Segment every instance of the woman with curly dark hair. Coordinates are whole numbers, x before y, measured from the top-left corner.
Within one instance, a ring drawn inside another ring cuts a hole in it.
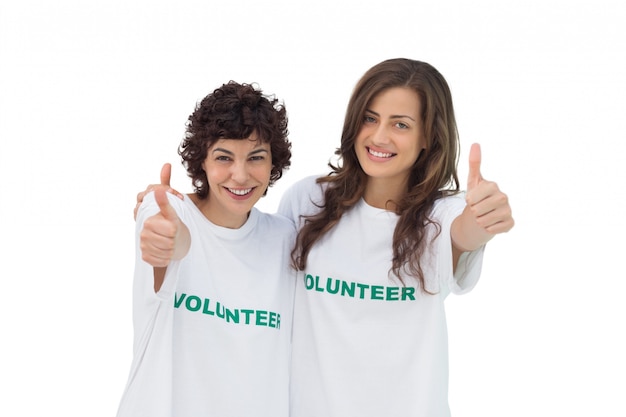
[[[449,293],[465,293],[475,285],[480,274],[484,244],[496,234],[508,231],[514,224],[506,197],[493,182],[485,181],[480,174],[480,148],[474,144],[470,153],[470,171],[465,199],[460,194],[457,174],[458,138],[450,90],[443,76],[428,63],[406,59],[392,59],[380,63],[368,70],[356,85],[348,106],[338,154],[341,162],[326,176],[305,178],[285,193],[278,211],[301,225],[292,259],[300,273],[296,287],[292,354],[291,417],[316,416],[417,416],[440,417],[450,415],[447,396],[448,360],[444,301]]]
[[[291,147],[288,137],[286,109],[275,98],[266,96],[253,86],[230,81],[201,100],[189,118],[185,137],[178,150],[193,185],[195,193],[175,198],[160,187],[142,197],[143,202],[137,211],[137,254],[134,283],[134,357],[127,386],[117,416],[192,417],[211,415],[286,417],[288,413],[288,378],[295,272],[290,266],[290,252],[294,243],[295,227],[288,219],[260,212],[253,206],[290,165]]]

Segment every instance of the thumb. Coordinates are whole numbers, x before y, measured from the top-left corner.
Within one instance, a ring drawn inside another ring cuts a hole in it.
[[[162,168],[160,175],[160,179],[161,185],[165,185],[170,186],[171,172],[171,164],[169,163],[165,163]]]
[[[469,157],[469,163],[468,186],[468,190],[469,190],[477,186],[483,179],[480,171],[481,159],[481,149],[479,143],[474,143],[471,147]]]
[[[165,190],[161,189],[155,189],[155,199],[160,209],[161,214],[168,220],[174,221],[178,219],[176,212],[170,204]]]

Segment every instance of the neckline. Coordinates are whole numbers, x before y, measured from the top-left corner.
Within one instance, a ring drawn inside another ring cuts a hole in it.
[[[250,211],[247,219],[243,225],[236,229],[226,227],[218,225],[209,220],[196,205],[189,195],[184,195],[184,200],[187,205],[191,207],[191,208],[201,220],[201,222],[209,227],[213,233],[223,238],[236,239],[243,237],[250,233],[255,227],[259,219],[260,211],[253,206]]]

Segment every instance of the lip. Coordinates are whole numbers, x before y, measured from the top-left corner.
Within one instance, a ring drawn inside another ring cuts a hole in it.
[[[373,161],[379,162],[383,162],[388,161],[395,157],[398,154],[383,149],[366,146],[366,153],[369,159]]]
[[[254,192],[257,187],[236,188],[234,187],[222,187],[225,191],[232,199],[240,201],[244,201],[250,198],[255,194]],[[231,191],[232,190],[237,190],[235,191],[244,190],[248,190],[250,191],[245,194],[237,194]]]

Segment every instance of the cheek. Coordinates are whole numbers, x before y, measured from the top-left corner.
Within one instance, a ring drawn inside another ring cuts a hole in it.
[[[205,164],[203,167],[208,182],[218,182],[224,179],[224,177],[228,176],[228,170],[215,165]]]
[[[359,133],[356,137],[352,146],[352,149],[358,158],[362,156],[366,151],[365,150],[365,135],[361,133]]]
[[[368,132],[363,129],[361,131],[356,137],[353,144],[353,147],[357,154],[361,153],[361,154],[366,152],[365,148],[369,141],[368,140],[371,136]]]
[[[269,182],[269,180],[273,166],[270,162],[266,164],[259,165],[253,167],[250,172],[258,180],[262,182]]]
[[[410,152],[416,155],[420,153],[420,150],[424,147],[424,143],[422,139],[418,136],[410,135],[412,136],[408,136],[401,138],[403,139],[397,143],[407,152]]]
[[[363,142],[368,135],[370,135],[369,128],[368,130],[367,126],[362,126],[358,131],[355,138],[354,143],[357,144]]]

